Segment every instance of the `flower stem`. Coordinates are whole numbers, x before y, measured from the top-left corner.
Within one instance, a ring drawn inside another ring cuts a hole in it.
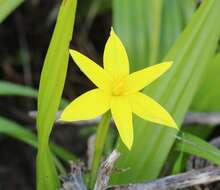
[[[92,168],[90,182],[89,187],[90,185],[90,189],[92,189],[95,183],[96,178],[97,174],[97,173],[102,156],[103,151],[105,143],[107,136],[108,131],[110,123],[111,117],[110,110],[103,115],[103,116],[98,126],[97,132],[96,135],[96,139],[95,148],[92,165]]]

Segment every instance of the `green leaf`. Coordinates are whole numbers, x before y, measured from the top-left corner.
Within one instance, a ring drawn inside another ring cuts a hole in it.
[[[205,112],[216,112],[220,111],[220,101],[219,99],[220,93],[217,89],[216,91],[216,86],[218,86],[220,82],[220,78],[219,74],[220,70],[220,52],[210,59],[210,60],[205,72],[204,73],[202,81],[201,81],[199,89],[196,94],[194,98],[190,109],[194,111]],[[204,139],[208,137],[213,131],[215,127],[211,128],[206,126],[200,126],[198,129],[198,126],[192,126],[186,128],[187,131],[195,135],[203,138]]]
[[[37,137],[34,133],[18,124],[5,118],[1,117],[0,118],[0,133],[10,136],[18,140],[28,144],[36,148],[37,148]],[[61,147],[51,143],[50,146],[52,150],[54,153],[65,161],[75,160],[76,158],[75,156]]]
[[[179,151],[177,155],[176,156],[175,152],[172,151],[172,154],[169,155],[168,160],[170,159],[174,159],[174,161],[171,173],[173,175],[177,174],[183,171],[184,170],[186,165],[185,165],[187,161],[188,157],[188,155],[184,154],[184,152],[183,151]],[[180,138],[184,138],[184,134],[186,133],[180,133]],[[181,144],[182,148],[181,146],[182,149],[181,150],[184,148],[184,144]]]
[[[136,1],[132,0],[113,0],[113,22],[114,28],[116,32],[120,37],[125,45],[128,55],[130,63],[131,70],[134,71],[144,67],[149,64],[150,58],[149,52],[150,48],[150,43],[148,26],[150,22],[149,19],[149,9],[145,9],[148,7],[149,0],[140,0]]]
[[[217,46],[220,30],[220,23],[217,21],[220,16],[220,0],[204,0],[202,4],[196,12],[189,24],[173,46],[164,60],[173,60],[175,65],[163,76],[143,91],[155,99],[168,110],[180,126],[187,111],[191,103],[193,97],[201,81],[202,75],[207,65],[208,61],[213,55]],[[134,128],[134,142],[131,152],[127,151],[121,142],[119,150],[123,153],[118,162],[117,167],[124,168],[131,168],[125,173],[120,173],[113,175],[112,182],[116,184],[121,183],[129,183],[156,178],[159,174],[166,161],[169,152],[174,142],[177,131],[168,128],[147,123],[139,118],[135,117]],[[123,32],[126,28],[123,29],[119,35],[123,36]]]
[[[37,98],[38,94],[38,91],[30,87],[17,84],[5,81],[0,81],[0,96],[24,96],[32,98]],[[60,103],[60,109],[65,108],[68,104],[70,102],[66,101],[68,100],[62,99]]]
[[[158,59],[158,54],[160,37],[161,19],[162,10],[163,0],[155,0],[153,1],[148,1],[148,9],[150,12],[147,18],[149,19],[149,24],[148,28],[150,29],[150,45],[151,43],[150,50],[150,62],[149,60],[150,65],[155,64],[155,63]]]
[[[199,157],[206,159],[211,162],[220,166],[220,150],[214,146],[205,141],[204,140],[193,135],[188,133],[184,133],[184,135],[178,136],[177,137],[176,136],[177,140],[175,144],[174,150],[181,151],[186,152],[184,153],[192,154]]]
[[[24,2],[24,0],[0,0],[0,23],[2,23],[6,17],[14,11],[20,4]]]
[[[193,14],[195,10],[197,5],[198,5],[198,1],[196,0],[186,0],[182,1],[176,0],[179,5],[180,11],[182,15],[182,18],[184,25],[188,24],[189,20],[190,21]]]
[[[0,96],[5,95],[21,96],[25,96],[29,97],[36,98],[38,93],[37,90],[34,89],[29,87],[13,83],[4,81],[0,81]]]
[[[220,69],[220,53],[218,53],[218,54],[214,56],[215,57],[211,59],[209,64],[205,72],[204,73],[203,78],[198,91],[197,91],[196,95],[193,100],[193,105],[192,103],[191,109],[197,111],[209,112],[213,112],[220,111],[220,101],[219,99],[220,95],[220,91],[215,88],[220,85],[220,74],[219,76]]]
[[[92,189],[95,183],[98,170],[102,156],[105,144],[107,137],[107,136],[109,129],[111,118],[111,114],[110,112],[106,112],[102,117],[102,118],[98,126],[97,132],[96,135],[95,149],[93,158],[92,162],[92,166],[91,177],[89,187],[90,185],[90,189]]]
[[[192,16],[196,5],[196,1],[194,0],[186,0],[182,1],[176,0],[165,0],[163,5],[161,27],[160,37],[159,54],[159,60],[161,60],[166,54],[171,47],[172,45],[180,35],[180,34],[185,27],[188,23]]]
[[[12,137],[28,144],[34,147],[37,147],[37,139],[36,135],[34,135],[31,131],[24,128],[18,124],[7,119],[2,117],[0,117],[0,133],[11,136]]]
[[[39,91],[38,102],[38,111],[37,122],[39,143],[39,147],[37,157],[37,190],[53,190],[59,188],[59,182],[58,178],[51,155],[48,144],[49,142],[49,138],[55,118],[56,112],[60,103],[62,93],[66,76],[67,66],[69,58],[69,44],[71,40],[72,36],[74,21],[76,6],[76,0],[64,0],[61,5],[55,28],[49,48],[45,59],[43,69],[41,75]]]

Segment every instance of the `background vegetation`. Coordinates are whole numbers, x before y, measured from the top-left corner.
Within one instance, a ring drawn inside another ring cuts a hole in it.
[[[129,183],[158,178],[166,164],[170,164],[166,175],[183,171],[186,165],[185,156],[192,154],[205,158],[220,165],[220,151],[208,143],[209,139],[219,136],[219,129],[215,126],[182,125],[186,113],[190,111],[203,112],[219,112],[220,108],[219,92],[218,87],[220,80],[219,72],[220,64],[219,44],[220,24],[217,20],[220,16],[220,0],[205,0],[201,1],[193,0],[105,0],[84,0],[77,3],[76,0],[53,1],[33,0],[28,1],[16,0],[12,1],[0,0],[0,39],[1,43],[0,52],[1,59],[0,68],[0,149],[0,188],[5,189],[35,189],[36,181],[38,189],[56,189],[59,185],[58,175],[68,172],[68,160],[79,158],[86,161],[87,139],[96,131],[96,127],[80,126],[54,125],[56,111],[64,107],[66,103],[89,89],[94,87],[72,62],[68,65],[68,48],[71,47],[80,51],[92,58],[102,65],[102,53],[112,25],[126,46],[132,70],[135,71],[163,60],[172,60],[176,63],[168,74],[144,90],[148,94],[162,104],[175,118],[182,130],[178,134],[162,126],[156,126],[135,117],[135,140],[132,150],[128,152],[118,139],[113,127],[111,130],[104,150],[107,155],[116,145],[122,154],[116,166],[120,168],[130,168],[127,172],[119,173],[114,173],[111,179],[112,184]],[[28,113],[32,110],[38,110],[37,121],[37,126],[34,118]],[[31,145],[39,150],[34,149],[26,144]],[[35,169],[35,160],[37,164]]]

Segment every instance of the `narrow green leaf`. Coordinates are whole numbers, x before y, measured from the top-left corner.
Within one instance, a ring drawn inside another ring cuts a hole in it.
[[[206,159],[211,162],[220,166],[220,150],[214,146],[205,141],[204,140],[193,135],[188,133],[184,133],[184,135],[175,137],[177,138],[174,149],[178,151],[182,151],[189,154],[192,154],[199,157]]]
[[[57,144],[50,143],[50,145],[49,145],[51,150],[52,150],[53,153],[63,160],[68,162],[69,164],[69,161],[73,161],[77,159],[77,157],[70,152],[60,146],[56,145]]]
[[[131,70],[134,71],[144,67],[149,63],[150,42],[149,35],[149,31],[148,26],[150,22],[149,20],[150,12],[151,12],[148,5],[150,1],[148,0],[140,0],[136,1],[132,0],[113,0],[113,22],[114,28],[116,32],[120,37],[125,45],[129,58]]]
[[[92,189],[95,183],[96,178],[98,170],[101,160],[103,153],[104,148],[108,133],[109,129],[109,127],[111,119],[111,114],[112,113],[108,112],[104,114],[98,126],[97,132],[96,135],[95,150],[92,163],[92,167],[90,183],[90,189]]]
[[[190,109],[194,111],[203,112],[216,112],[220,111],[220,102],[219,98],[220,96],[220,92],[215,88],[219,85],[220,81],[220,74],[219,76],[220,68],[220,52],[213,57],[209,60],[209,63],[203,75],[202,81],[201,81],[199,89],[193,99],[193,101]],[[185,128],[186,132],[188,132],[197,136],[204,139],[208,138],[215,128],[211,128],[206,126],[200,126],[198,129],[198,126],[192,126]]]
[[[196,12],[189,24],[173,46],[164,60],[173,60],[174,64],[171,70],[144,91],[146,93],[155,99],[169,111],[173,115],[179,126],[181,126],[182,121],[202,78],[203,73],[209,60],[213,55],[217,46],[220,30],[220,23],[217,22],[220,15],[220,0],[204,0],[202,4]],[[134,128],[134,144],[132,149],[130,152],[120,144],[120,150],[122,155],[118,162],[117,167],[124,168],[131,168],[125,173],[120,173],[113,175],[113,183],[128,183],[146,180],[147,179],[153,179],[158,176],[165,162],[169,152],[175,140],[176,131],[166,127],[163,127],[147,123],[139,118],[135,117]],[[123,30],[119,35],[123,36]]]
[[[158,59],[160,37],[161,19],[162,10],[163,0],[156,0],[152,1],[148,1],[150,2],[148,6],[150,11],[151,11],[148,17],[150,21],[149,27],[150,31],[150,45],[151,43],[150,50],[150,65],[155,64]]]
[[[34,133],[18,124],[5,118],[1,117],[0,118],[0,133],[10,136],[18,140],[28,144],[36,148],[37,148],[37,137]],[[61,147],[57,145],[51,143],[50,145],[52,152],[65,161],[75,160],[76,158],[75,156]]]
[[[183,28],[182,18],[181,15],[180,8],[177,2],[179,0],[165,0],[164,3],[162,15],[162,19],[160,37],[160,54],[159,56],[160,60],[164,57],[175,41],[179,36]]]
[[[0,81],[0,96],[24,96],[32,98],[37,98],[38,94],[38,91],[30,87],[17,84],[5,81]],[[68,100],[62,99],[60,103],[60,109],[65,108],[68,104],[70,102],[66,101]]]
[[[24,0],[0,0],[0,23],[2,23],[6,17],[14,11],[20,4],[24,2]]]
[[[11,136],[12,137],[28,144],[34,147],[37,147],[37,139],[36,135],[34,135],[31,131],[24,128],[18,124],[5,118],[1,117],[0,118],[0,133]]]
[[[205,72],[204,73],[203,78],[200,84],[199,90],[197,91],[196,95],[193,100],[193,105],[192,103],[191,109],[197,111],[209,112],[213,112],[220,111],[220,98],[219,100],[220,95],[220,91],[215,88],[220,85],[220,74],[219,76],[220,69],[220,53],[218,53],[218,54],[214,56],[215,57],[211,59],[209,64]]]
[[[182,1],[176,0],[164,0],[162,13],[161,24],[160,39],[159,52],[159,60],[161,60],[166,54],[171,47],[172,45],[180,35],[182,31],[188,23],[192,16],[195,9],[196,4],[196,0],[186,0]]]
[[[184,153],[182,152],[181,151],[179,155],[178,155],[176,160],[173,166],[171,173],[173,175],[180,173],[182,170],[183,172],[183,166],[185,162],[183,161],[185,161],[184,157]]]
[[[64,0],[61,5],[55,28],[49,48],[45,59],[43,69],[41,75],[39,91],[38,102],[38,109],[37,124],[38,130],[39,146],[37,158],[37,190],[53,190],[59,188],[59,182],[58,178],[51,155],[48,144],[50,135],[55,118],[56,112],[60,103],[62,93],[66,76],[67,66],[69,58],[69,44],[71,40],[72,36],[74,21],[76,6],[76,0]]]
[[[198,3],[198,1],[196,0],[186,0],[182,1],[176,0],[179,5],[181,14],[182,14],[182,17],[184,25],[188,24],[189,20],[190,21],[193,14],[195,10]]]
[[[37,97],[38,92],[35,89],[25,86],[13,83],[4,81],[0,81],[0,96],[5,95],[22,96],[33,97],[33,98]]]
[[[171,175],[174,175],[180,173],[182,171],[183,171],[186,161],[186,156],[183,151],[179,151],[178,155],[176,156],[175,161],[173,165],[171,173],[173,174]],[[184,138],[184,133],[181,133],[180,136],[180,138]],[[182,146],[181,148],[183,149],[184,148],[184,144],[180,145]],[[173,156],[171,155],[175,156],[175,154],[170,155]],[[169,160],[169,157],[168,158]]]

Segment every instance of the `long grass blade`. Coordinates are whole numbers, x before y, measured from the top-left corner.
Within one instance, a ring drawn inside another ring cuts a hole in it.
[[[64,0],[61,5],[55,28],[49,48],[45,59],[43,69],[41,75],[39,91],[38,100],[38,114],[37,118],[38,136],[38,140],[39,144],[37,158],[37,190],[53,190],[59,188],[59,182],[57,174],[48,144],[49,144],[49,138],[55,118],[56,112],[60,103],[62,93],[66,76],[67,66],[69,58],[69,44],[71,40],[72,36],[74,21],[76,6],[76,0]]]
[[[37,148],[38,143],[37,142],[37,136],[31,131],[12,121],[2,117],[0,117],[0,133],[6,135],[28,144],[36,148]],[[52,143],[50,145],[52,152],[60,158],[64,160],[64,161],[68,161],[75,160],[76,158],[73,154],[59,146]]]
[[[163,0],[157,0],[153,1],[149,1],[149,5],[148,6],[150,11],[151,11],[148,17],[150,20],[151,21],[149,25],[150,33],[150,45],[151,43],[150,50],[150,58],[149,63],[150,65],[155,64],[158,59],[160,36],[161,20]]]
[[[187,0],[183,1],[175,0],[165,0],[163,4],[162,13],[161,23],[160,40],[158,56],[159,56],[159,60],[163,59],[166,54],[176,40],[180,35],[182,31],[188,23],[192,16],[195,9],[196,4],[196,0]]]
[[[0,96],[6,95],[9,96],[7,95],[20,96],[25,96],[29,97],[36,98],[38,93],[37,90],[33,89],[33,88],[17,84],[9,82],[4,81],[0,81]]]
[[[20,4],[24,2],[24,0],[0,0],[0,23],[2,23],[7,16],[13,12]]]
[[[30,87],[17,84],[5,81],[0,81],[0,96],[23,96],[33,98],[37,98],[38,94],[38,92],[37,90]],[[69,103],[66,99],[62,99],[60,103],[60,109],[64,109],[68,104]]]
[[[204,140],[193,135],[188,133],[184,133],[184,135],[179,136],[175,137],[177,138],[174,149],[175,150],[183,152],[190,154],[206,159],[211,162],[220,166],[220,150],[214,146],[210,144]]]
[[[213,112],[220,111],[220,102],[219,98],[220,96],[220,91],[215,89],[217,88],[215,87],[219,86],[220,82],[220,74],[219,76],[220,68],[220,53],[218,53],[211,59],[209,64],[203,76],[203,78],[200,84],[199,90],[197,91],[196,95],[193,100],[193,105],[192,103],[191,109],[197,111],[209,112]]]
[[[133,71],[140,69],[149,64],[150,56],[150,45],[149,32],[148,25],[150,24],[149,17],[149,12],[147,8],[150,0],[140,0],[136,1],[130,0],[113,0],[113,24],[115,28],[116,33],[118,33],[124,44],[128,53],[131,69]]]

